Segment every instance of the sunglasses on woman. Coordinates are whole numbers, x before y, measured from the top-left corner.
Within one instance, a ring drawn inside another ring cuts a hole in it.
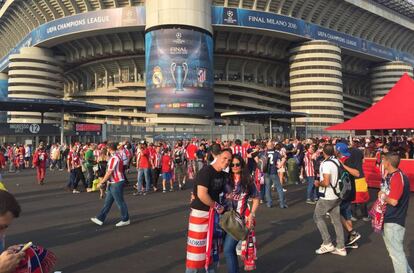
[[[230,167],[239,167],[242,165],[239,163],[232,163],[231,162]]]

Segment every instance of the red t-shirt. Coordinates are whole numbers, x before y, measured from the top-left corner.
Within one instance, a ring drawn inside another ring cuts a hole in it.
[[[394,174],[396,175],[393,175],[390,181],[390,192],[388,196],[390,198],[395,200],[399,200],[401,197],[403,193],[404,187],[404,183],[403,176],[398,174]]]
[[[137,163],[137,167],[140,169],[145,169],[150,168],[150,160],[149,162],[150,155],[150,151],[147,149],[143,149],[145,150],[138,150],[137,155],[138,162]]]
[[[37,166],[42,168],[46,168],[46,162],[48,157],[46,152],[41,150],[37,150],[35,154],[36,159],[37,157],[38,164]]]
[[[171,171],[171,157],[168,155],[164,154],[162,157],[161,161],[162,167],[162,173],[172,172]]]
[[[189,160],[194,160],[196,159],[195,154],[197,152],[198,148],[197,146],[193,144],[189,144],[187,147],[186,152],[187,150],[187,155]]]

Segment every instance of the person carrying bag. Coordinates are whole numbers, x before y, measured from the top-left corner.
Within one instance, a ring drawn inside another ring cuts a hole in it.
[[[224,204],[226,211],[221,217],[220,224],[222,228],[226,233],[224,240],[224,255],[226,259],[227,268],[229,273],[239,273],[239,268],[236,250],[237,244],[247,238],[252,243],[246,243],[252,246],[254,234],[253,228],[255,221],[255,214],[260,202],[259,194],[242,157],[238,155],[234,155],[230,165],[230,178],[225,187],[225,197]],[[250,270],[254,269],[254,255],[249,255],[246,252],[244,261],[248,261],[252,265],[247,268],[245,263],[245,269]],[[250,198],[252,201],[251,209],[248,208],[248,201]],[[255,251],[253,246],[249,252]]]

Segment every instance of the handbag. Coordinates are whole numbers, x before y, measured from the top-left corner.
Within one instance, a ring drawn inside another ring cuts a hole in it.
[[[230,210],[225,212],[221,215],[220,220],[220,225],[223,230],[228,234],[232,236],[234,239],[239,240],[244,240],[246,237],[249,231],[245,224],[245,223],[239,213],[233,209]]]

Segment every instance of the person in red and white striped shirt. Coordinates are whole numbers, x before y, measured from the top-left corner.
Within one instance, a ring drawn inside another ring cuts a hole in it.
[[[124,200],[123,191],[125,180],[123,169],[123,163],[121,159],[117,153],[117,143],[110,143],[108,146],[109,153],[112,155],[108,161],[108,166],[107,171],[104,177],[101,182],[103,184],[108,181],[107,194],[105,200],[104,205],[101,211],[96,218],[91,218],[91,221],[98,225],[102,225],[106,218],[106,217],[110,210],[114,201],[115,201],[121,212],[121,221],[116,224],[116,227],[119,227],[129,225],[130,223],[127,205]]]
[[[314,145],[308,144],[306,144],[305,147],[306,152],[304,158],[304,166],[306,177],[307,183],[308,181],[307,192],[307,196],[306,203],[311,204],[315,204],[315,200],[317,200],[317,194],[315,186],[314,187],[315,175],[314,163],[315,157],[315,149]]]
[[[245,162],[246,162],[247,157],[246,148],[242,146],[241,140],[237,139],[235,141],[235,145],[231,147],[232,153],[234,155],[238,155],[242,157]]]

